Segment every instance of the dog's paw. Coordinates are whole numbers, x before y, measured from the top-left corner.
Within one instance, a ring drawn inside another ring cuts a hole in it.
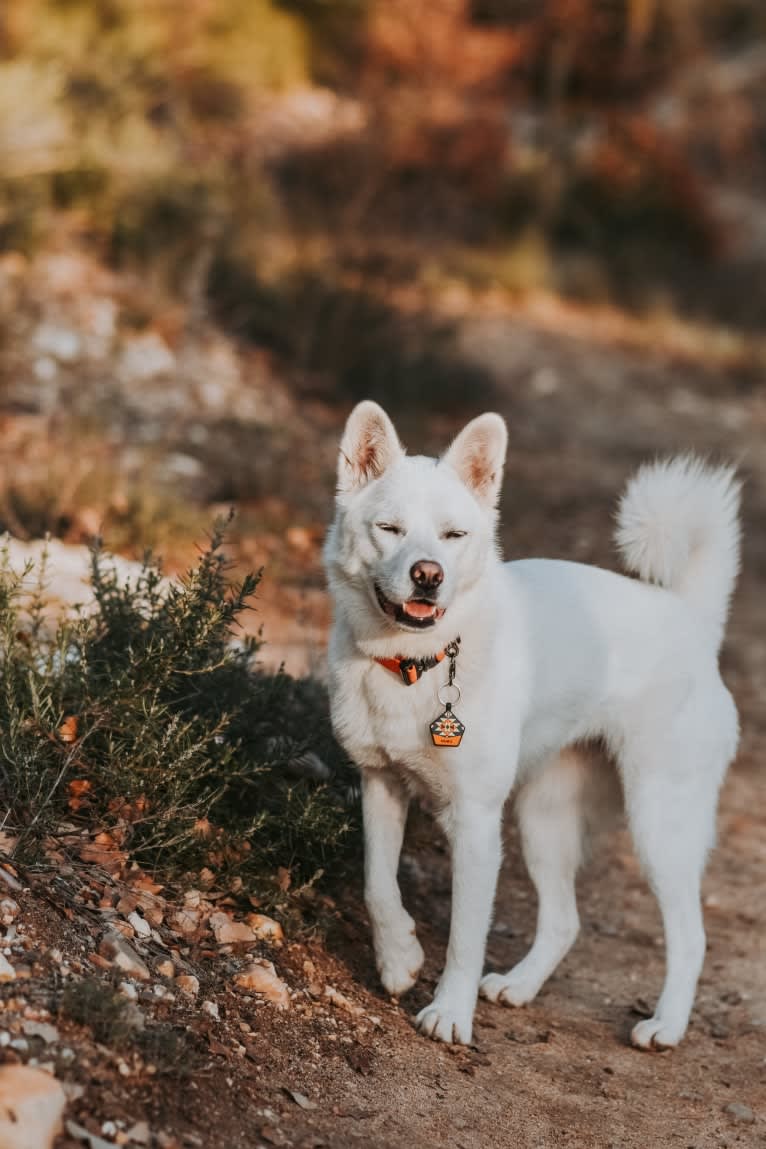
[[[686,1029],[686,1021],[678,1022],[667,1021],[660,1016],[653,1016],[636,1024],[631,1033],[631,1042],[634,1046],[646,1050],[665,1050],[675,1047],[683,1037]]]
[[[413,928],[394,941],[389,939],[386,944],[385,951],[378,956],[378,970],[381,983],[388,994],[396,996],[402,995],[415,984],[424,960],[423,951]]]
[[[539,980],[517,970],[512,970],[508,973],[503,975],[494,973],[486,975],[480,983],[480,995],[490,1001],[514,1007],[522,1006],[532,1001],[539,990]]]
[[[435,998],[432,1003],[419,1012],[415,1019],[416,1028],[424,1035],[436,1040],[453,1044],[471,1044],[473,1008],[453,1007],[448,1001],[440,1002]]]

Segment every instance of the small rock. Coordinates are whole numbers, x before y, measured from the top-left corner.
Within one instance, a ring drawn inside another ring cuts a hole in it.
[[[51,323],[42,323],[37,329],[33,337],[33,346],[41,353],[61,362],[70,363],[77,359],[81,353],[82,347],[82,341],[77,331]]]
[[[88,1149],[114,1149],[114,1142],[105,1140],[97,1135],[92,1133],[84,1127],[71,1120],[66,1120],[66,1132],[74,1139],[85,1143]]]
[[[180,974],[176,979],[176,986],[184,993],[195,998],[199,991],[200,986],[198,978],[193,975]]]
[[[20,911],[19,905],[12,898],[6,897],[0,900],[0,922],[4,925],[10,925],[18,915]]]
[[[0,1070],[0,1144],[3,1149],[50,1149],[54,1138],[61,1128],[61,1118],[66,1102],[65,1094],[59,1082],[47,1073],[24,1066],[3,1066]]]
[[[281,943],[284,939],[284,932],[282,926],[276,921],[268,916],[256,913],[247,914],[246,923],[251,928],[257,939],[269,941],[275,943]]]
[[[200,913],[193,909],[183,909],[174,914],[171,920],[172,927],[180,933],[186,935],[190,935],[195,933],[199,927],[201,918]]]
[[[316,1108],[316,1104],[302,1093],[285,1087],[285,1093],[301,1108],[305,1110],[312,1110]]]
[[[58,373],[58,366],[55,360],[49,356],[45,355],[36,358],[33,363],[33,372],[40,383],[49,383],[53,381]]]
[[[169,979],[173,979],[175,975],[175,968],[172,961],[168,959],[165,959],[157,964],[156,969],[157,973],[161,976]]]
[[[23,1032],[28,1036],[34,1037],[35,1036],[41,1037],[46,1044],[52,1044],[59,1040],[59,1033],[56,1027],[48,1023],[33,1021],[23,1021],[22,1026]]]
[[[254,961],[244,970],[235,977],[235,983],[239,988],[251,990],[258,993],[280,1009],[285,1010],[290,1008],[290,999],[288,986],[276,973],[273,963],[262,959]]]
[[[0,982],[8,982],[16,979],[16,970],[8,961],[2,953],[0,953]]]
[[[109,932],[103,937],[99,946],[99,953],[110,961],[119,969],[130,977],[145,981],[149,980],[151,975],[147,966],[120,934]]]
[[[148,1123],[144,1121],[139,1121],[127,1130],[127,1138],[129,1144],[142,1145],[149,1145],[151,1140],[151,1135]]]
[[[126,338],[119,366],[120,373],[126,382],[146,382],[173,371],[176,362],[175,357],[169,347],[158,333],[150,331]]]
[[[202,1004],[202,1011],[217,1020],[220,1017],[218,1004],[214,1002],[205,1000]]]
[[[353,1002],[345,995],[333,987],[328,985],[324,990],[324,995],[331,1003],[337,1007],[345,1010],[355,1016],[364,1016],[364,1011],[360,1006]]]
[[[191,480],[197,478],[204,473],[204,466],[196,457],[180,452],[172,452],[165,457],[162,463],[160,473],[162,479],[166,481],[181,480]]]
[[[218,943],[222,945],[231,944],[245,944],[252,945],[257,939],[252,929],[246,923],[234,921],[226,914],[218,910],[210,916],[210,924]]]
[[[175,1136],[161,1130],[157,1135],[157,1143],[160,1149],[179,1149],[179,1143]]]
[[[751,1108],[739,1102],[734,1102],[725,1106],[723,1111],[738,1121],[744,1123],[751,1124],[755,1122],[755,1116]]]
[[[130,1001],[137,1001],[138,996],[138,992],[135,986],[130,982],[124,981],[120,983],[118,988],[120,993]]]
[[[134,910],[128,916],[128,920],[135,932],[140,937],[149,937],[151,934],[151,925],[144,917]]]

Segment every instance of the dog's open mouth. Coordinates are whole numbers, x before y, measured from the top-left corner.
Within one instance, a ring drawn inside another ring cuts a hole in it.
[[[416,598],[399,603],[395,603],[387,598],[376,584],[374,589],[379,604],[384,613],[401,625],[416,628],[426,628],[434,625],[445,614],[445,608],[424,597]]]

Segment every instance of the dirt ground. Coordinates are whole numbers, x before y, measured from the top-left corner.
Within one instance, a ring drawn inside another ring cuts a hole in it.
[[[517,317],[475,318],[464,325],[463,351],[493,379],[492,404],[508,418],[511,444],[503,508],[503,540],[508,558],[531,554],[613,564],[610,541],[613,498],[638,461],[674,449],[696,449],[739,462],[746,481],[744,567],[724,655],[724,673],[741,709],[743,745],[722,793],[718,844],[703,885],[709,948],[688,1036],[674,1052],[651,1055],[631,1049],[627,1036],[638,1015],[651,1011],[662,981],[663,953],[659,915],[621,826],[603,835],[578,883],[583,930],[575,946],[534,1004],[518,1011],[480,1002],[470,1049],[444,1047],[416,1035],[408,1018],[424,1004],[439,974],[449,922],[449,870],[444,846],[427,834],[419,817],[404,852],[401,882],[428,957],[423,979],[401,1004],[384,998],[378,986],[358,883],[329,901],[327,941],[294,940],[263,950],[292,991],[291,1009],[283,1012],[230,988],[233,957],[202,945],[185,956],[203,984],[200,997],[218,1004],[218,1018],[177,994],[162,1002],[150,986],[141,988],[139,1007],[189,1035],[191,1053],[182,1068],[122,1073],[117,1055],[82,1028],[59,1018],[60,1037],[75,1054],[61,1074],[71,1082],[69,1118],[108,1144],[134,1144],[125,1131],[136,1121],[147,1121],[150,1145],[231,1149],[275,1146],[388,1149],[435,1146],[463,1149],[660,1149],[766,1145],[766,823],[762,761],[766,747],[766,634],[762,626],[766,568],[766,392],[763,385],[661,355],[575,337],[560,337]],[[17,895],[31,948],[29,981],[3,989],[9,1030],[32,1001],[54,1012],[60,985],[54,946],[87,969],[90,949],[76,918],[54,911],[40,890]],[[489,968],[506,969],[521,956],[533,937],[535,902],[509,816],[506,857],[487,954]],[[312,552],[305,599],[291,599],[291,618],[285,618],[278,591],[266,589],[259,619],[278,648],[280,621],[294,625],[294,610],[315,611],[314,643],[326,621],[326,605],[318,590],[318,543]],[[402,434],[412,450],[437,450],[457,427],[449,411],[421,419],[418,443],[407,427]],[[324,428],[316,481],[327,481],[335,429]],[[67,1149],[89,1143],[72,1128],[55,1143]]]

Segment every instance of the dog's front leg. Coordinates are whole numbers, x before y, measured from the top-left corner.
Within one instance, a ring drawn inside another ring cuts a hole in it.
[[[493,807],[463,799],[449,809],[441,820],[450,842],[452,858],[452,915],[446,963],[432,1003],[417,1015],[416,1023],[421,1032],[437,1040],[467,1044],[471,1041],[472,1023],[501,858],[501,824],[502,802]]]
[[[408,807],[408,795],[393,772],[385,769],[362,770],[362,794],[365,847],[365,900],[372,927],[376,962],[382,984],[389,994],[402,994],[414,984],[423,962],[424,955],[416,936],[413,920],[403,907],[397,879],[397,872]]]

